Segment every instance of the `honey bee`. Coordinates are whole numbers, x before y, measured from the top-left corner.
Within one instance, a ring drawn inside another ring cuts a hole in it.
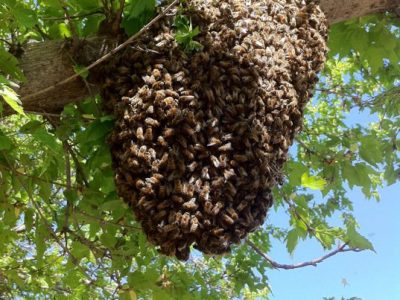
[[[190,231],[192,233],[196,232],[199,227],[199,223],[198,219],[194,216],[192,216],[191,219],[190,224],[191,222]]]
[[[144,137],[145,140],[148,141],[152,141],[153,139],[153,135],[152,128],[150,127],[148,127],[145,132]]]
[[[155,68],[152,72],[152,76],[157,80],[159,80],[161,77],[161,71],[159,69]]]
[[[196,210],[198,208],[198,204],[196,202],[196,198],[191,198],[190,200],[186,202],[182,205],[183,209],[187,210],[192,211]]]
[[[210,159],[213,165],[217,168],[221,167],[220,166],[220,163],[218,159],[218,158],[213,155],[212,156],[211,154]]]
[[[163,147],[167,147],[168,145],[168,144],[165,140],[163,136],[158,136],[157,141],[159,145]]]
[[[183,186],[181,180],[177,179],[175,179],[174,182],[174,192],[180,194],[184,193],[183,192]]]
[[[239,217],[235,210],[231,207],[228,207],[226,210],[226,211],[233,220],[235,221],[239,219]]]
[[[180,224],[183,229],[187,229],[189,228],[190,220],[191,218],[189,213],[187,212],[185,212],[182,216],[181,221],[180,219]]]
[[[172,201],[177,204],[181,204],[184,203],[184,199],[181,197],[176,195],[172,195],[171,198]]]
[[[211,137],[209,143],[207,145],[208,147],[217,146],[221,144],[221,143],[220,139],[219,139],[215,137]]]
[[[172,128],[165,128],[163,132],[163,137],[166,139],[168,139],[175,135],[175,130]]]
[[[222,221],[228,225],[233,225],[235,222],[231,217],[224,213],[221,214]]]
[[[203,167],[201,173],[201,178],[206,179],[204,180],[208,180],[210,179],[208,167]]]
[[[187,166],[187,167],[190,172],[194,172],[198,165],[199,164],[195,161],[192,162],[192,163]]]
[[[212,207],[211,214],[215,216],[218,215],[218,214],[224,206],[225,205],[221,202],[217,202],[213,208]]]
[[[156,127],[158,127],[160,125],[158,121],[152,118],[148,117],[145,120],[145,124],[149,126]]]
[[[230,142],[224,145],[219,147],[218,149],[221,151],[226,152],[224,151],[229,151],[233,150],[232,145]]]

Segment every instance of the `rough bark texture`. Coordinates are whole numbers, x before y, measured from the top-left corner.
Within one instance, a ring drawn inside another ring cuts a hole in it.
[[[72,81],[62,85],[56,84],[74,74],[73,66],[71,58],[62,50],[63,46],[63,42],[59,41],[49,41],[44,43],[32,44],[26,49],[21,59],[21,66],[26,76],[27,80],[18,91],[23,103],[24,108],[28,111],[45,112],[59,112],[66,104],[80,100],[90,95],[90,91],[86,82],[86,84],[80,79]],[[369,14],[394,10],[400,6],[400,0],[321,0],[320,4],[328,19],[330,24],[336,23],[344,20]],[[100,37],[96,37],[89,40],[80,51],[83,57],[85,62],[89,63],[94,61],[110,50],[115,41],[109,40]],[[54,85],[57,87],[45,93],[37,94],[37,92]],[[96,85],[89,85],[92,92],[96,91]]]
[[[320,3],[321,8],[324,12],[330,23],[331,24],[339,22],[356,17],[364,16],[369,14],[395,10],[397,8],[400,6],[400,0],[321,0]]]

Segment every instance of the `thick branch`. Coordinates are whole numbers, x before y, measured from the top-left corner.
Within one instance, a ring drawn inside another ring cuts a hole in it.
[[[346,244],[344,244],[340,246],[336,249],[319,258],[314,259],[310,261],[294,264],[291,265],[287,264],[282,264],[277,262],[272,259],[267,255],[260,250],[255,244],[248,239],[247,238],[246,242],[250,247],[270,264],[273,268],[289,270],[312,266],[316,267],[319,263],[321,263],[327,259],[339,253],[348,252],[360,252],[361,250],[353,248],[349,248]]]
[[[21,60],[21,66],[27,79],[18,91],[26,111],[45,113],[57,113],[61,111],[64,106],[70,103],[81,100],[90,95],[87,87],[75,73],[71,59],[63,50],[64,42],[60,41],[45,41],[47,42],[31,44],[26,48]],[[356,17],[386,11],[393,11],[400,6],[400,0],[321,0],[321,8],[325,12],[330,24]],[[95,37],[87,40],[79,53],[89,65],[98,60],[116,46],[116,41],[109,38],[99,37]],[[37,94],[38,92],[53,86],[57,88],[51,88],[45,93]],[[89,87],[96,93],[97,89],[95,85]],[[73,77],[73,80],[65,81],[65,79]]]
[[[388,11],[393,11],[399,7],[400,7],[400,0],[320,0],[320,4],[321,8],[324,12],[328,19],[330,24],[331,24],[357,17],[365,16],[366,15]]]

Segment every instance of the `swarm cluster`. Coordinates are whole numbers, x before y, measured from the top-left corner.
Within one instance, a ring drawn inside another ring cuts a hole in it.
[[[316,74],[322,67],[325,60],[327,30],[324,17],[317,5],[299,0],[228,0],[224,1],[202,0],[187,0],[185,12],[202,33],[195,39],[203,45],[203,50],[195,53],[185,53],[174,39],[173,17],[165,18],[120,57],[104,81],[102,92],[107,107],[116,115],[117,121],[110,140],[118,191],[125,201],[131,205],[149,240],[159,247],[161,253],[184,259],[188,259],[191,245],[207,254],[219,254],[229,251],[231,244],[236,243],[262,223],[272,202],[271,188],[281,181],[281,170],[295,133],[300,129],[304,105],[311,96],[311,91],[317,79]]]

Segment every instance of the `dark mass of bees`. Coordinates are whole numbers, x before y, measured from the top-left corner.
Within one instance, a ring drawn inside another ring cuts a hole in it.
[[[174,38],[173,16],[168,16],[154,26],[116,60],[103,82],[102,95],[107,109],[112,111],[116,117],[116,125],[109,139],[116,176],[116,183],[119,194],[131,207],[151,243],[158,246],[160,252],[184,260],[188,259],[191,246],[207,254],[221,254],[229,251],[232,244],[238,243],[250,232],[262,224],[273,201],[270,188],[282,181],[281,169],[288,156],[288,150],[296,133],[300,130],[304,106],[311,96],[312,90],[325,60],[327,27],[323,13],[315,3],[298,0],[187,0],[185,4],[185,15],[202,31],[195,39],[204,46],[201,51],[186,53]]]

